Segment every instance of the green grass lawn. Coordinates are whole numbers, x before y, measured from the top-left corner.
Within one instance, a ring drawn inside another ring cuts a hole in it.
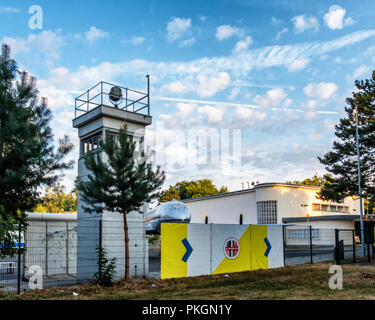
[[[59,287],[43,290],[24,292],[20,295],[12,295],[2,296],[1,299],[128,299],[187,299],[191,300],[198,299],[318,299],[375,299],[375,264],[343,265],[343,290],[331,290],[328,286],[328,281],[332,274],[328,274],[329,264],[314,264],[312,265],[289,266],[282,268],[235,273],[225,275],[205,276],[165,280],[151,279],[135,279],[127,283],[120,282],[109,288],[104,288],[91,284],[67,287]],[[79,296],[73,296],[73,292],[77,292]]]

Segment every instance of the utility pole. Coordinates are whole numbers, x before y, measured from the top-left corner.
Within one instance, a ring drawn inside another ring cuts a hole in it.
[[[360,159],[359,144],[359,140],[358,123],[359,125],[358,116],[358,107],[356,103],[355,107],[355,111],[356,125],[356,140],[357,160],[358,180],[358,191],[360,199],[360,219],[361,239],[362,255],[364,258],[365,254],[364,233],[363,210],[362,198],[361,181],[361,176]]]

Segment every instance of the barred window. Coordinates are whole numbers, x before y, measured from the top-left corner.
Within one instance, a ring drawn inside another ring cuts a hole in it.
[[[101,133],[98,133],[82,140],[81,143],[81,154],[83,155],[93,150],[95,150],[99,148],[99,143],[102,139],[102,137]]]
[[[288,232],[288,238],[293,239],[306,239],[310,238],[310,230],[307,228],[303,229],[289,229]],[[320,239],[320,229],[313,229],[312,228],[311,233],[312,238]]]
[[[257,223],[260,224],[277,224],[277,201],[259,201],[261,202],[257,202]]]

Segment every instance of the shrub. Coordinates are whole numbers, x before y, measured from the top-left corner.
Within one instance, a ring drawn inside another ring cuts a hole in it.
[[[116,266],[116,262],[117,258],[115,257],[114,257],[110,259],[109,260],[107,251],[103,248],[101,248],[97,247],[96,250],[98,254],[98,262],[97,262],[99,270],[95,273],[93,277],[95,282],[101,286],[110,286],[113,284],[114,278],[117,273],[115,270]]]

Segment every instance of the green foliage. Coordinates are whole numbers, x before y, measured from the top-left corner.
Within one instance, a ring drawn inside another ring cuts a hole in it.
[[[52,187],[47,187],[44,195],[41,200],[33,210],[33,212],[56,213],[72,212],[77,210],[77,190],[73,191],[70,193],[65,193],[65,187],[59,185]]]
[[[352,97],[345,99],[348,105],[345,109],[346,113],[346,117],[341,119],[339,123],[335,128],[335,134],[337,139],[333,144],[332,151],[325,154],[322,158],[318,157],[319,160],[332,175],[325,175],[326,182],[322,188],[320,195],[323,199],[340,200],[348,196],[358,195],[358,181],[357,164],[356,141],[356,128],[354,112],[356,104],[358,107],[358,118],[359,140],[361,171],[361,186],[364,198],[373,204],[375,203],[375,70],[371,79],[368,79],[354,82],[359,91],[353,93]]]
[[[161,235],[154,234],[156,235],[153,235],[148,238],[148,242],[151,244],[158,240],[159,240],[160,236]]]
[[[131,211],[138,211],[145,202],[150,202],[161,195],[158,191],[165,179],[164,171],[161,171],[159,165],[154,172],[151,164],[143,154],[135,152],[135,143],[130,135],[127,134],[126,127],[121,129],[118,135],[108,134],[105,135],[105,141],[100,141],[99,145],[103,152],[90,152],[85,158],[84,162],[86,167],[90,172],[85,180],[79,179],[76,184],[81,198],[86,205],[81,207],[88,212],[94,212],[101,213],[106,210],[107,211],[122,213],[123,215],[125,239],[125,281],[129,280],[129,244],[127,220],[127,213]],[[101,157],[108,159],[104,162]]]
[[[16,62],[10,58],[10,50],[8,46],[3,45],[0,57],[0,216],[4,222],[11,218],[24,220],[24,211],[29,211],[36,205],[40,195],[39,187],[43,185],[53,185],[59,178],[55,171],[73,167],[73,160],[67,163],[63,162],[64,157],[74,148],[67,136],[59,140],[58,149],[54,150],[52,130],[49,125],[52,115],[50,110],[47,106],[46,99],[39,102],[35,79],[26,72],[18,70]]]
[[[169,189],[165,190],[162,194],[158,201],[163,202],[170,201],[173,199],[180,200],[194,198],[198,197],[211,195],[228,192],[228,187],[223,186],[219,189],[214,185],[210,179],[201,179],[203,180],[189,181],[185,181],[177,182],[174,186],[170,186]]]
[[[87,175],[87,180],[78,180],[77,186],[83,201],[91,206],[84,206],[83,209],[89,212],[95,212],[100,213],[106,210],[120,213],[139,210],[145,202],[150,202],[161,195],[158,190],[164,181],[165,177],[164,171],[161,171],[159,166],[154,172],[151,163],[147,162],[147,158],[138,156],[135,152],[135,143],[132,137],[126,133],[126,127],[120,130],[118,137],[111,135],[106,135],[105,141],[99,142],[100,147],[103,151],[108,159],[107,161],[103,161],[99,153],[90,152],[85,159],[85,166],[91,173]]]
[[[295,181],[287,181],[286,183],[290,184],[303,185],[313,186],[322,187],[326,182],[325,176],[321,177],[316,174],[311,178],[307,178],[301,181],[293,180]],[[327,175],[330,176],[332,175]]]
[[[4,220],[0,217],[0,258],[2,258],[6,256],[14,256],[17,250],[17,248],[15,248],[15,243],[18,242],[18,236],[17,232],[18,228],[16,226],[14,219]]]
[[[114,257],[110,259],[108,257],[107,251],[103,248],[96,247],[98,248],[96,248],[98,259],[97,264],[99,270],[94,274],[93,279],[94,277],[94,282],[100,285],[101,286],[111,286],[117,273],[115,269],[116,269],[116,263],[117,259],[118,258]]]

